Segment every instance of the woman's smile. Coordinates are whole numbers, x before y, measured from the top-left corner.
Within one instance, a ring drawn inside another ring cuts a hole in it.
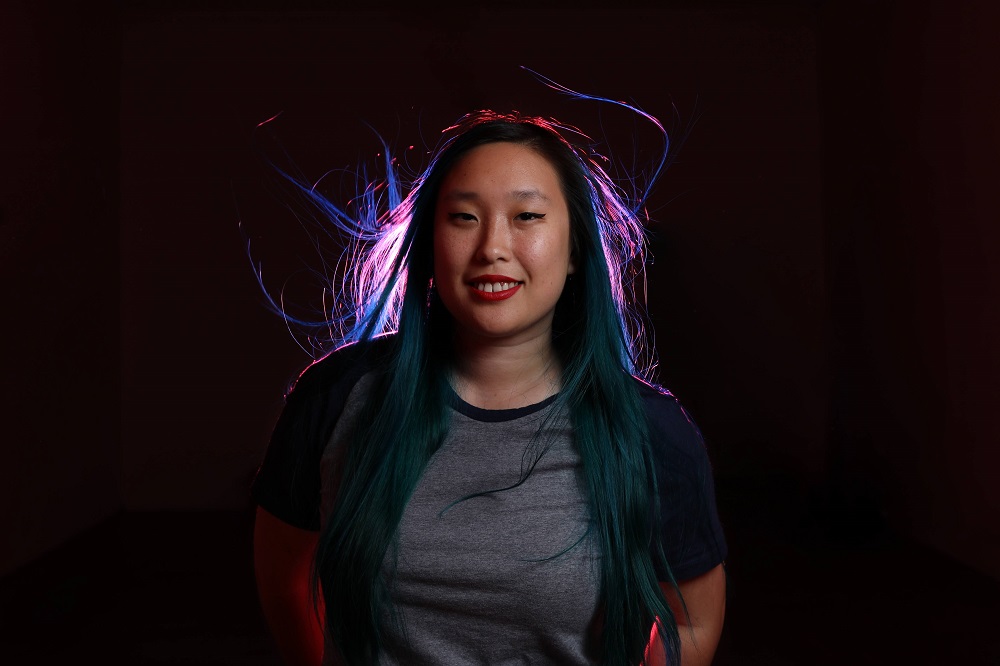
[[[513,278],[503,275],[482,275],[470,281],[469,284],[473,291],[474,295],[488,301],[496,301],[508,299],[515,294],[521,283]]]

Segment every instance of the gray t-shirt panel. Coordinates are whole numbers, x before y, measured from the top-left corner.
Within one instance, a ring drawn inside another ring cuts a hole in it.
[[[405,634],[388,621],[384,626],[386,638],[385,664],[591,664],[597,661],[594,641],[588,641],[598,602],[600,559],[587,532],[588,512],[580,474],[582,465],[574,446],[570,422],[547,406],[497,412],[484,421],[453,409],[447,437],[429,463],[406,508],[399,529],[399,552],[392,594]],[[354,386],[322,457],[322,524],[330,518],[335,491],[332,481],[344,447],[350,440],[373,378],[367,374]],[[547,449],[521,485],[454,503],[466,495],[515,485],[543,450]],[[536,437],[545,422],[544,435]]]

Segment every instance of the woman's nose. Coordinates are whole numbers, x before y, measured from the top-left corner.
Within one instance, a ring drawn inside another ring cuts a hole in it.
[[[510,259],[510,232],[509,225],[500,221],[492,221],[482,227],[482,233],[477,251],[478,258],[485,263],[492,263]]]

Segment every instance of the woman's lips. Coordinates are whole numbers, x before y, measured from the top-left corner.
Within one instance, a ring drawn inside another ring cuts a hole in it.
[[[475,278],[468,283],[474,296],[480,299],[488,301],[498,301],[507,299],[513,296],[519,289],[522,283],[507,276],[493,275],[486,275]]]

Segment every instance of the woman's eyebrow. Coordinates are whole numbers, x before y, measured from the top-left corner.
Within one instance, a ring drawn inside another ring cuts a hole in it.
[[[516,190],[511,193],[511,197],[519,201],[534,199],[540,200],[548,202],[550,199],[539,190],[532,189],[530,190]]]
[[[514,190],[509,193],[509,198],[519,201],[529,200],[533,199],[547,202],[551,199],[540,191],[535,189],[528,189],[526,190]],[[481,198],[479,194],[473,191],[454,190],[445,193],[443,198],[449,201],[455,201],[459,202],[466,201],[475,201]]]

